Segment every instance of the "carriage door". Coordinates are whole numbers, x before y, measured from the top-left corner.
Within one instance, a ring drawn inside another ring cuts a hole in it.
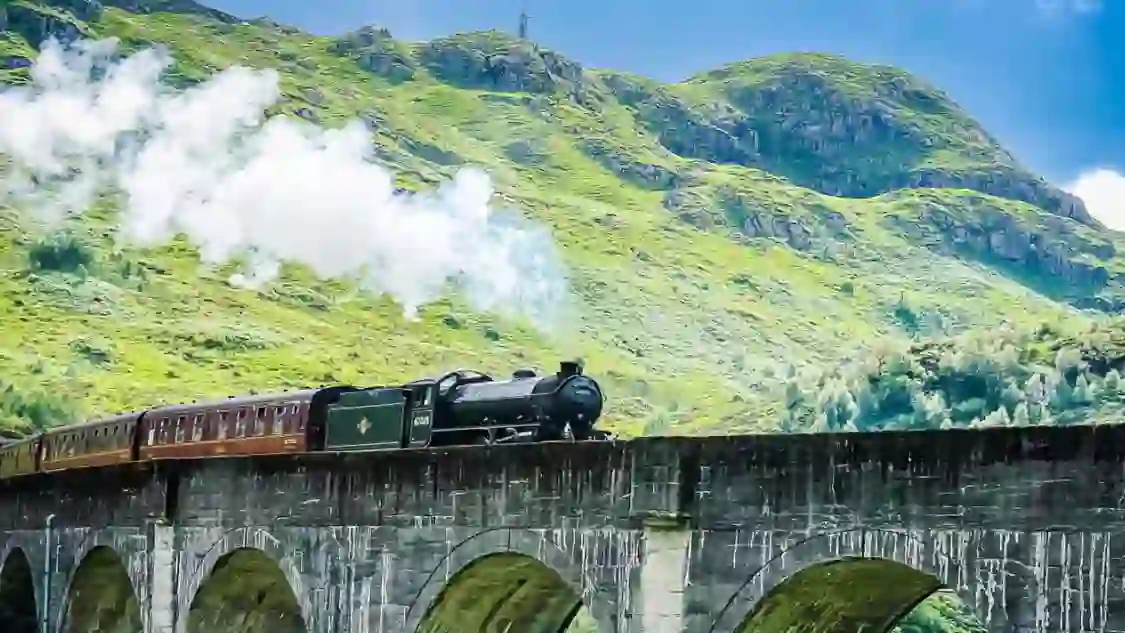
[[[428,445],[431,437],[437,388],[436,384],[429,384],[411,387],[412,397],[412,406],[410,410],[409,447],[424,447]]]

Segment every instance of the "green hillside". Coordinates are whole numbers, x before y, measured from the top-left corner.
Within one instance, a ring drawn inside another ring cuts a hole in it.
[[[1122,301],[1121,238],[1092,221],[1080,202],[1030,173],[940,90],[898,69],[857,64],[831,55],[783,55],[747,60],[673,84],[583,67],[573,59],[497,32],[471,33],[420,43],[397,40],[384,30],[365,28],[339,38],[316,37],[263,20],[248,22],[184,1],[13,0],[0,5],[0,81],[27,85],[33,52],[47,37],[116,37],[124,54],[161,43],[175,57],[166,82],[182,88],[198,85],[216,72],[237,64],[279,71],[283,98],[268,110],[334,128],[358,118],[370,128],[378,160],[394,170],[400,187],[426,192],[467,166],[483,167],[493,178],[497,201],[550,228],[568,272],[572,311],[551,325],[475,310],[458,296],[429,304],[411,321],[396,302],[344,280],[319,280],[307,266],[286,264],[281,279],[254,290],[230,287],[233,265],[205,268],[187,239],[141,249],[116,245],[116,203],[108,196],[87,213],[50,228],[22,208],[0,208],[0,336],[1,424],[24,429],[77,416],[183,400],[335,382],[382,384],[464,365],[503,374],[521,365],[551,370],[561,357],[580,356],[611,394],[606,424],[622,433],[694,433],[844,425],[845,419],[824,414],[830,398],[862,404],[867,358],[817,378],[803,370],[833,368],[873,347],[881,354],[916,339],[995,330],[1004,321],[1034,328],[1044,321],[1083,331]],[[872,405],[846,420],[867,427],[980,421],[1000,406],[991,394],[970,415],[945,415],[959,403],[944,400],[936,417],[910,408],[944,384],[913,375],[897,382],[908,404],[900,410]],[[1024,390],[1031,376],[1045,373],[1033,352],[1054,343],[1013,334],[1027,364],[987,383]],[[933,365],[933,377],[962,370]],[[925,346],[901,357],[925,356]]]

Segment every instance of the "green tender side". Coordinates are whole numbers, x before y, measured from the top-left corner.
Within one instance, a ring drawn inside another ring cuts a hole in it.
[[[401,447],[403,435],[403,423],[406,406],[406,397],[402,390],[389,388],[350,392],[342,395],[339,402],[329,407],[326,420],[325,449],[341,451]]]

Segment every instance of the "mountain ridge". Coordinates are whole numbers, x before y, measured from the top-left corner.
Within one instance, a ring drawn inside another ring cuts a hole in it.
[[[199,271],[197,254],[182,240],[154,249],[124,249],[115,243],[112,204],[54,234],[13,209],[4,218],[15,229],[0,247],[5,269],[0,314],[15,327],[0,337],[0,362],[19,396],[7,411],[38,424],[61,413],[26,414],[41,395],[48,411],[55,392],[70,394],[66,406],[88,410],[139,407],[158,401],[338,380],[363,383],[415,378],[448,365],[473,363],[502,374],[520,363],[551,367],[562,353],[580,353],[616,394],[606,422],[627,434],[775,429],[785,415],[784,395],[776,392],[789,367],[830,367],[872,345],[993,328],[1005,322],[1066,321],[1084,327],[1125,306],[1121,238],[1094,222],[1080,202],[1027,171],[950,99],[902,70],[852,63],[833,55],[782,54],[734,63],[673,85],[579,64],[558,53],[492,30],[407,43],[368,26],[338,37],[317,37],[265,20],[242,21],[191,3],[14,0],[4,6],[0,27],[0,81],[25,85],[35,49],[49,37],[117,37],[125,54],[159,42],[175,56],[166,80],[180,88],[198,85],[223,68],[239,64],[279,71],[282,98],[268,110],[330,128],[358,118],[370,132],[377,161],[396,170],[399,187],[426,191],[471,164],[486,167],[501,199],[548,226],[563,249],[578,309],[577,334],[567,340],[497,316],[475,313],[455,297],[430,305],[415,322],[404,321],[386,298],[366,296],[344,282],[324,283],[299,265],[287,266],[282,281],[257,291],[236,291],[222,283],[229,270]],[[82,267],[58,264],[81,252]],[[159,302],[180,307],[170,316]]]

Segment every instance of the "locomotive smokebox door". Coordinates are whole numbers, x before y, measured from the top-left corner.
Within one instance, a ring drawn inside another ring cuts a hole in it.
[[[401,448],[403,443],[403,421],[407,406],[407,392],[398,388],[379,388],[355,391],[342,394],[338,402],[328,408],[326,419],[325,451],[344,451]]]

